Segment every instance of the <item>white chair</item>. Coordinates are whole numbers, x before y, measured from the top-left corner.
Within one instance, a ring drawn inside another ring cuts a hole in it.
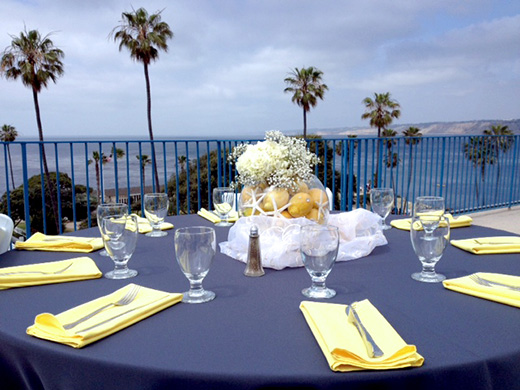
[[[0,254],[1,254],[10,250],[11,243],[14,226],[12,219],[8,216],[4,214],[0,214]]]

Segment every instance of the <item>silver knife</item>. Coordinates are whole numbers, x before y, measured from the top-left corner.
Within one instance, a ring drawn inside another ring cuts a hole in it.
[[[367,349],[368,355],[371,357],[380,357],[384,355],[383,351],[379,348],[370,334],[366,329],[362,323],[360,318],[355,310],[351,305],[347,305],[346,310],[347,317],[349,322],[354,324],[358,330],[362,338]]]

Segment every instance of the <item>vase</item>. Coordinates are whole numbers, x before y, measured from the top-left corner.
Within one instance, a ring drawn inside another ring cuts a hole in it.
[[[309,180],[299,182],[296,189],[288,189],[270,186],[265,183],[260,183],[256,185],[244,187],[240,193],[239,206],[239,212],[241,217],[247,217],[257,215],[272,216],[270,217],[291,219],[296,218],[306,218],[314,221],[320,224],[326,224],[330,210],[330,200],[322,183],[316,176],[312,176]]]

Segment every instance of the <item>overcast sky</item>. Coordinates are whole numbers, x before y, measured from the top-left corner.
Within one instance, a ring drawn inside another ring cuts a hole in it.
[[[132,61],[127,51],[119,52],[117,44],[107,38],[121,20],[121,13],[144,6],[150,13],[163,9],[162,16],[174,33],[167,53],[161,52],[158,61],[150,66],[154,133],[156,139],[212,136],[216,138],[256,136],[273,129],[289,132],[302,129],[302,110],[291,102],[291,94],[284,94],[284,79],[292,69],[313,66],[323,71],[323,80],[330,89],[308,116],[308,128],[328,128],[364,126],[362,99],[375,93],[389,92],[401,105],[402,115],[396,124],[485,119],[515,119],[520,117],[520,1],[516,0],[344,0],[149,0],[141,2],[124,0],[0,0],[0,51],[10,45],[11,37],[25,30],[38,29],[42,35],[50,33],[54,44],[65,52],[65,75],[39,95],[45,139],[62,136],[78,138],[97,137],[147,139],[146,98],[143,65]],[[22,137],[38,137],[31,91],[18,81],[0,78],[0,123],[13,125]]]

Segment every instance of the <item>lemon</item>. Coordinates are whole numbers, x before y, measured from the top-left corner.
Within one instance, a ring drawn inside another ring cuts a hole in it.
[[[323,212],[316,208],[312,208],[310,212],[305,216],[306,218],[314,221],[318,223],[319,224],[323,224],[325,219],[325,215]]]
[[[289,213],[295,218],[306,216],[310,212],[313,207],[313,202],[309,194],[302,192],[296,194],[291,198],[290,203],[288,209]]]
[[[323,205],[324,207],[327,201],[328,203],[328,197],[325,191],[322,190],[318,188],[314,188],[309,191],[309,195],[310,195],[313,202],[313,207],[317,209],[319,208],[319,204],[321,204],[323,208]]]
[[[264,211],[274,211],[276,206],[277,210],[278,209],[286,205],[289,201],[289,194],[286,189],[276,188],[267,194],[263,201],[262,207]]]
[[[286,210],[285,210],[280,214],[284,217],[288,219],[292,219],[293,218],[290,213]]]

